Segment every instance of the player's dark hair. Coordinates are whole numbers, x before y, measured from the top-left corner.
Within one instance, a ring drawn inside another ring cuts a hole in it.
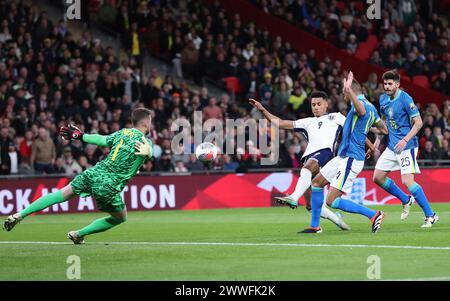
[[[384,73],[382,77],[383,80],[394,80],[395,82],[399,82],[400,80],[400,75],[396,68],[392,70],[390,70]]]
[[[149,109],[143,108],[137,108],[139,109],[135,109],[132,113],[131,119],[133,126],[137,126],[139,123],[141,121],[145,119],[150,118],[151,114],[151,112]]]
[[[311,100],[313,98],[323,98],[325,100],[329,99],[328,98],[328,96],[326,92],[322,91],[314,91],[316,92],[312,92],[310,96]]]

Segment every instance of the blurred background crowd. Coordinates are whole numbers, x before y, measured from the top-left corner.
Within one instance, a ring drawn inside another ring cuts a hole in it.
[[[107,156],[109,149],[83,143],[65,141],[58,137],[58,128],[71,122],[86,132],[106,135],[131,125],[130,112],[138,106],[153,109],[153,129],[149,136],[154,143],[155,157],[143,166],[142,172],[184,172],[208,169],[245,172],[251,169],[266,168],[258,160],[264,155],[257,148],[256,141],[249,141],[241,148],[234,143],[232,155],[221,155],[207,168],[190,153],[195,149],[193,136],[184,143],[184,155],[171,147],[172,138],[178,133],[170,130],[173,120],[186,119],[194,125],[194,113],[201,110],[203,122],[209,119],[241,119],[262,118],[247,102],[248,97],[255,98],[276,115],[284,119],[296,119],[312,116],[308,95],[313,91],[322,90],[329,94],[329,110],[347,113],[349,106],[341,96],[341,80],[347,73],[340,62],[327,58],[318,61],[314,50],[300,54],[279,37],[271,38],[268,31],[243,22],[238,15],[228,16],[218,1],[180,1],[89,1],[89,12],[98,12],[102,22],[120,34],[122,55],[91,35],[89,14],[84,10],[85,29],[79,37],[72,35],[63,19],[53,23],[48,14],[31,1],[23,0],[12,1],[0,0],[0,174],[63,173],[73,175],[81,172]],[[263,1],[253,1],[269,12],[279,16],[287,15],[287,20],[351,52],[372,33],[381,41],[370,56],[371,62],[388,67],[402,68],[405,76],[425,75],[429,77],[432,88],[448,95],[449,52],[447,43],[450,31],[435,10],[411,16],[400,10],[408,1],[392,1],[387,18],[367,28],[368,22],[351,3],[342,5],[335,1],[283,1]],[[432,102],[418,103],[425,124],[420,133],[420,159],[450,159],[450,99],[440,107]],[[308,143],[302,132],[280,131],[280,159],[273,168],[300,168],[300,159]],[[383,91],[380,80],[374,72],[366,79],[358,79],[363,83],[364,93],[376,104]],[[169,62],[172,67],[171,74],[162,74],[156,67],[145,73],[145,58],[148,54]],[[232,88],[219,95],[212,95],[205,84],[208,80]],[[226,140],[234,141],[240,130],[225,132]],[[426,165],[443,164],[427,160]],[[409,1],[415,5],[420,1]]]

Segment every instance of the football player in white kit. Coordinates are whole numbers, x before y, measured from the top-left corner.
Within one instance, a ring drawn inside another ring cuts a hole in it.
[[[334,156],[335,145],[341,129],[345,121],[346,117],[340,113],[327,113],[328,105],[328,97],[326,93],[321,91],[317,91],[310,94],[312,111],[315,117],[306,118],[295,120],[282,120],[271,113],[266,109],[257,101],[253,99],[249,99],[250,104],[260,111],[268,121],[279,120],[279,128],[284,129],[302,129],[306,131],[308,138],[308,145],[302,157],[303,166],[300,172],[300,177],[292,194],[284,197],[276,197],[277,202],[288,206],[293,209],[298,208],[298,201],[303,194],[310,188],[312,179],[326,163],[330,161]],[[321,217],[328,219],[334,223],[343,230],[350,230],[350,228],[343,220],[342,216],[333,212],[324,205],[321,210]],[[310,201],[307,197],[306,209],[310,210]]]

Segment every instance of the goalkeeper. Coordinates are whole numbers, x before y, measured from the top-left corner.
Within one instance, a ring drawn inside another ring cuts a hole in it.
[[[22,211],[9,216],[4,223],[5,231],[11,231],[15,225],[29,215],[66,200],[70,200],[77,195],[84,197],[94,196],[98,210],[110,213],[110,216],[95,220],[89,225],[79,230],[69,232],[68,237],[75,244],[84,244],[84,237],[91,234],[106,231],[126,221],[127,217],[126,207],[121,198],[121,192],[129,180],[135,175],[146,160],[152,156],[152,143],[144,136],[149,132],[151,124],[151,112],[143,107],[132,111],[132,120],[133,128],[120,130],[107,136],[92,134],[84,134],[76,127],[72,125],[60,128],[60,134],[64,140],[80,140],[88,143],[111,148],[110,154],[106,158],[77,176],[66,186],[60,190],[41,197]]]

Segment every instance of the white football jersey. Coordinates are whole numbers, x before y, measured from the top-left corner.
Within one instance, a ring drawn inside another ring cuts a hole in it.
[[[303,157],[307,156],[319,150],[328,148],[332,151],[334,151],[334,147],[339,133],[340,127],[343,127],[346,117],[340,113],[331,113],[318,117],[314,117],[299,119],[293,122],[294,129],[304,129],[307,133],[308,145],[304,154]]]

